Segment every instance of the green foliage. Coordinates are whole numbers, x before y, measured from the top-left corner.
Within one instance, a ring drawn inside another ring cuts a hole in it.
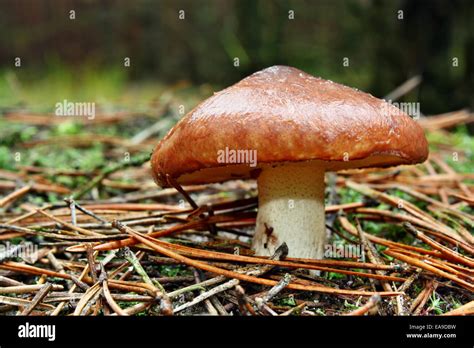
[[[430,297],[430,307],[435,313],[439,315],[444,313],[444,309],[442,309],[446,306],[446,302],[441,299],[434,291]]]
[[[319,308],[318,307],[315,311],[315,313],[321,316],[326,316],[326,314],[324,310],[325,309]]]
[[[0,146],[0,168],[9,170],[13,170],[14,168],[13,162],[12,159],[12,153],[9,147],[5,146]]]
[[[25,68],[13,70],[9,69],[0,72],[0,108],[9,108],[13,106],[27,105],[30,111],[39,113],[54,112],[56,103],[66,100],[74,102],[96,102],[106,108],[112,101],[117,100],[123,91],[126,76],[124,69],[117,67],[113,69],[101,68],[86,64],[74,69],[59,62],[55,61],[47,64],[38,71]]]
[[[333,272],[327,272],[326,274],[326,278],[329,280],[337,280],[344,279],[348,276],[347,275],[339,273]]]
[[[290,297],[286,297],[276,300],[278,301],[275,301],[278,305],[283,306],[289,306],[293,307],[297,305],[297,304],[293,296],[288,296]]]
[[[172,277],[185,275],[189,275],[190,271],[183,266],[179,265],[173,266],[175,265],[160,265],[158,268],[161,275],[165,277]]]
[[[355,202],[362,202],[364,198],[364,196],[360,193],[356,191],[346,187],[338,189],[338,195],[340,196],[341,204],[343,204]]]
[[[352,310],[358,309],[360,307],[356,304],[354,304],[347,301],[349,300],[344,300],[344,307],[349,309]]]

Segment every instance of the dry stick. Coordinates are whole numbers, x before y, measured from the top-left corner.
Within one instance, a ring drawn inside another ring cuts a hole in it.
[[[444,208],[434,209],[430,206],[427,208],[434,213],[442,219],[446,219],[455,225],[456,230],[455,231],[461,236],[464,241],[460,241],[456,240],[461,246],[465,242],[470,246],[474,245],[474,236],[460,223],[452,218],[453,214],[456,218],[461,220],[463,224],[468,225],[472,230],[474,227],[474,221],[471,220],[461,215],[454,214],[454,213]],[[470,253],[473,253],[472,249],[473,248],[469,249]]]
[[[49,261],[55,270],[59,272],[64,274],[66,273],[62,264],[60,261],[58,261],[53,252],[53,250],[52,250],[48,252],[47,257]],[[67,284],[67,288],[70,288],[71,284],[72,283],[68,281]]]
[[[44,288],[44,284],[37,284],[35,285],[24,285],[14,286],[4,287],[0,287],[0,293],[5,294],[11,293],[16,294],[22,294],[36,292]],[[63,290],[63,286],[54,284],[51,289],[52,290]]]
[[[408,93],[418,86],[421,82],[423,78],[419,75],[415,75],[397,87],[383,98],[383,99],[393,101],[398,99],[404,95]]]
[[[420,303],[425,296],[428,289],[429,288],[425,285],[429,282],[426,281],[424,282],[425,286],[419,293],[414,300],[413,300],[409,309],[409,311],[412,315],[413,312]]]
[[[320,260],[301,259],[304,263],[297,264],[286,261],[279,261],[262,258],[253,257],[215,252],[192,248],[176,244],[169,243],[155,239],[155,243],[156,243],[175,250],[179,250],[184,254],[203,258],[223,260],[247,262],[247,263],[268,264],[294,268],[300,268],[313,269],[365,277],[378,279],[382,279],[390,281],[404,281],[403,278],[375,274],[363,273],[354,271],[342,270],[327,267],[317,266],[314,264],[328,264],[359,268],[365,268],[388,269],[393,270],[393,266],[388,266],[346,261]],[[297,260],[299,259],[288,258],[288,260]],[[153,232],[150,236],[154,236]]]
[[[384,280],[391,281],[404,281],[404,279],[399,277],[390,276],[358,272],[356,271],[342,270],[334,268],[325,267],[302,263],[298,264],[286,261],[283,261],[253,257],[209,251],[187,247],[158,240],[155,240],[155,243],[176,251],[181,254],[208,259],[226,260],[235,262],[239,261],[242,262],[260,264],[265,264],[285,267],[294,268],[314,269],[329,272],[334,272],[338,273]],[[325,260],[314,260],[322,263],[331,261]],[[355,262],[353,267],[357,267],[358,262]]]
[[[127,282],[110,279],[109,280],[109,286],[112,288],[128,292],[134,292],[138,293],[147,294],[153,297],[154,298],[156,298],[156,288],[149,285],[145,283],[137,283]]]
[[[464,257],[463,255],[451,250],[425,235],[425,234],[417,230],[414,226],[407,222],[402,224],[407,230],[417,238],[421,240],[433,248],[439,251],[449,260],[463,264],[472,268],[474,268],[474,261],[467,257]]]
[[[474,313],[474,301],[472,301],[462,306],[452,310],[441,315],[446,316],[458,316],[473,315]]]
[[[178,225],[162,230],[151,233],[150,236],[155,238],[164,237],[175,233],[184,232],[184,231],[204,227],[209,224],[233,222],[250,218],[255,218],[256,214],[255,212],[248,212],[237,215],[221,214],[204,218],[200,220],[192,220],[180,225]],[[101,251],[114,249],[137,244],[137,241],[132,238],[128,238],[128,239],[95,245],[95,249]],[[68,251],[75,252],[84,252],[84,247],[79,245],[68,248]],[[217,207],[212,209],[217,210]],[[328,207],[329,210],[331,207]]]
[[[196,297],[191,301],[179,306],[174,309],[174,312],[177,313],[183,310],[193,306],[219,293],[230,289],[234,287],[239,284],[239,279],[233,279],[223,284],[222,284],[202,293]],[[199,286],[199,288],[204,289],[203,287]],[[199,283],[194,285],[195,286],[199,285]]]
[[[365,237],[369,240],[377,244],[382,245],[388,247],[393,247],[415,251],[419,253],[433,256],[437,256],[441,255],[439,252],[411,246],[396,242],[391,241],[383,238],[372,235],[368,233],[364,233]],[[345,230],[354,236],[358,236],[358,233],[356,227],[352,225],[346,217],[340,216],[339,221],[344,229]]]
[[[23,220],[35,215],[37,212],[33,210],[34,211],[29,211],[29,212],[12,219],[7,221],[6,224],[11,224],[22,221]],[[51,205],[48,205],[41,209],[47,209],[51,207]]]
[[[33,266],[11,261],[7,261],[0,264],[0,269],[3,269],[13,271],[21,272],[38,275],[40,276],[43,275],[65,279],[70,280],[73,278],[71,275],[54,271]],[[87,263],[83,269],[83,273],[85,269],[87,275],[89,267]],[[80,279],[85,277],[85,275],[78,278]]]
[[[24,286],[27,285],[23,283],[13,279],[3,276],[0,275],[0,284],[8,286]]]
[[[44,300],[45,303],[56,302],[64,301],[79,300],[82,295],[81,293],[76,293],[70,294],[66,292],[52,292],[48,298]],[[130,302],[143,301],[152,301],[155,299],[151,296],[145,295],[139,295],[117,294],[111,294],[112,298],[116,301]]]
[[[404,292],[406,297],[406,292],[410,287],[414,281],[418,278],[422,270],[421,269],[417,269],[415,273],[411,274],[407,279],[398,289],[398,291]]]
[[[85,315],[90,308],[91,307],[86,305],[91,302],[98,297],[102,291],[102,289],[99,282],[90,287],[86,292],[81,298],[77,305],[75,310],[73,314],[74,316]]]
[[[438,251],[434,251],[403,244],[391,241],[375,236],[366,233],[365,236],[370,240],[378,244],[394,249],[399,249],[400,252],[407,253],[411,255],[416,255],[411,252],[408,252],[408,250],[416,252],[423,255],[429,255],[435,257],[442,258],[442,254]],[[339,219],[342,227],[351,234],[357,236],[357,230],[346,218],[341,216]],[[468,272],[470,271],[458,265],[450,264],[450,268],[451,267],[455,268],[464,272]],[[433,259],[433,263],[437,261]]]
[[[255,213],[242,213],[237,218],[232,215],[224,215],[226,214],[217,215],[200,220],[190,221],[180,225],[174,226],[164,230],[156,231],[149,235],[156,238],[163,237],[176,233],[198,228],[203,227],[211,223],[219,223],[236,221],[239,217],[241,218],[245,218],[249,216],[255,216]],[[132,246],[138,243],[132,238],[122,240],[106,243],[95,246],[94,250],[99,250],[101,251],[114,249],[119,248],[126,246]],[[68,251],[78,251],[82,252],[84,250],[79,246],[75,248],[73,247],[68,249]]]
[[[351,312],[342,315],[349,316],[361,316],[365,314],[374,308],[380,303],[381,299],[381,297],[377,294],[372,296],[371,296],[367,302],[361,307]]]
[[[59,303],[52,313],[51,316],[55,316],[59,315],[59,314],[65,305],[66,303],[66,301],[62,301],[64,302]],[[80,281],[83,279],[89,270],[89,265],[87,264],[84,268],[80,275],[78,279]],[[74,293],[75,290],[77,286],[80,286],[74,282],[74,283],[71,287],[68,292],[70,294]],[[72,280],[74,280],[74,277],[71,277]]]
[[[14,306],[23,307],[27,306],[32,304],[32,301],[27,300],[18,298],[16,298],[5,296],[0,295],[0,303],[1,303]],[[49,310],[54,309],[54,306],[48,304],[38,303],[36,306],[37,308],[42,309]]]
[[[267,302],[268,302],[275,296],[285,288],[286,288],[291,281],[291,275],[287,273],[285,273],[285,274],[279,282],[273,287],[262,297],[256,297],[255,300],[257,304],[258,309],[261,311],[263,310]]]
[[[13,192],[1,199],[0,200],[0,208],[7,206],[5,205],[9,205],[16,200],[20,198],[24,195],[30,191],[31,187],[30,185],[27,185]]]
[[[360,224],[358,220],[356,220],[356,224],[359,237],[363,246],[367,253],[369,259],[372,263],[379,264],[383,262],[380,259],[376,250],[371,243],[365,236],[365,232],[362,229]],[[400,315],[404,313],[403,307],[401,303],[401,295],[391,301],[394,308],[396,308],[397,314]],[[389,283],[385,281],[381,281],[381,284],[385,291],[392,291],[394,290]],[[375,271],[378,273],[384,275],[382,271]]]
[[[240,311],[243,314],[247,312],[251,315],[256,315],[256,314],[253,308],[250,303],[248,296],[246,296],[245,291],[242,286],[241,286],[237,284],[235,287],[235,291]],[[265,305],[265,309],[268,309],[268,312],[273,315],[277,315],[276,313]]]
[[[193,256],[208,258],[212,259],[243,262],[250,263],[259,263],[285,267],[306,268],[310,265],[333,266],[347,268],[377,269],[384,270],[394,270],[394,266],[384,265],[380,265],[368,263],[348,261],[330,260],[303,259],[297,258],[286,257],[285,261],[269,259],[269,258],[258,256],[249,256],[223,253],[221,252],[210,251],[188,247],[183,245],[169,243],[160,240],[159,243],[163,243],[163,246],[165,246],[188,253]]]
[[[69,223],[62,220],[40,209],[35,210],[45,216],[67,227],[76,232],[90,236],[99,236],[103,237],[104,235],[99,233],[82,228]]]
[[[61,273],[65,273],[64,268],[61,262],[57,260],[52,250],[48,252],[47,257],[52,266],[56,269],[55,270]]]
[[[127,247],[124,248],[120,250],[120,256],[123,256],[134,268],[139,275],[140,275],[144,282],[154,287],[157,286],[159,290],[162,294],[166,294],[166,292],[162,285],[160,284],[155,280],[155,282],[154,282],[150,279],[148,275],[141,265],[139,260],[135,254]]]
[[[204,301],[204,306],[205,304],[206,308],[210,315],[217,315],[219,314],[217,310],[211,302],[209,298],[206,298]],[[200,283],[201,281],[199,274],[199,271],[195,269],[194,272],[195,279],[196,283]],[[205,290],[201,290],[201,295],[204,291]],[[211,298],[214,297],[213,295]]]
[[[471,216],[468,214],[452,207],[451,206],[441,202],[426,195],[416,190],[406,186],[402,185],[397,185],[393,187],[396,188],[414,197],[442,208],[447,210],[451,213],[462,216],[467,219],[471,220]]]
[[[146,272],[141,265],[138,257],[127,247],[121,249],[122,256],[133,266],[136,271],[148,285],[154,289],[155,293],[155,297],[161,299],[160,306],[161,313],[167,315],[173,315],[173,309],[171,301],[167,294],[165,289],[157,279],[153,281],[151,280]],[[117,274],[126,264],[125,262],[122,266],[112,273]],[[153,231],[154,225],[151,225],[148,230],[148,234]],[[140,257],[144,254],[141,254],[140,256]]]
[[[65,274],[28,265],[10,261],[0,264],[0,269],[4,269],[12,271],[19,271],[25,273],[39,275],[44,275],[52,277],[56,277],[69,280],[73,280],[75,278],[69,274]],[[139,293],[148,293],[152,296],[156,295],[155,294],[155,289],[151,287],[145,283],[134,283],[134,286],[130,286],[128,282],[113,280],[109,280],[109,284],[111,288],[119,289],[131,292],[131,291]],[[88,273],[89,264],[86,264],[79,278],[80,279],[85,278],[87,282],[93,284],[90,278],[86,278],[86,274]]]
[[[30,304],[19,314],[25,316],[26,316],[30,314],[35,307],[40,303],[49,292],[52,288],[52,284],[50,283],[46,283],[37,293],[34,297]]]
[[[451,263],[445,262],[432,258],[427,258],[423,256],[406,250],[402,250],[397,248],[394,248],[390,250],[418,259],[428,264],[430,264],[437,268],[447,271],[471,281],[472,283],[473,277],[467,273],[473,273],[474,271],[472,269],[462,268],[461,267]]]
[[[413,315],[419,315],[421,312],[423,308],[433,292],[436,290],[438,284],[432,280],[430,281],[429,281],[427,285],[423,295],[420,300],[416,308],[411,308],[413,313]]]
[[[71,199],[67,200],[66,198],[65,200],[68,204],[69,202],[69,206],[71,214],[71,222],[75,227],[77,224],[76,209],[75,211],[76,205],[75,206],[74,201]]]
[[[180,311],[195,305],[200,302],[208,298],[213,296],[218,293],[228,290],[236,286],[241,282],[237,279],[233,279],[229,281],[201,294],[195,298],[191,301],[175,308],[175,312]],[[247,267],[241,268],[236,271],[251,275],[259,276],[269,271],[273,266],[265,266],[255,267],[251,268]],[[277,249],[271,259],[278,259],[283,258],[287,255],[288,251],[286,244],[284,244]],[[209,282],[215,281],[217,282],[224,281],[226,277],[219,276],[195,285],[204,285],[204,283]]]
[[[161,299],[160,307],[162,310],[163,314],[169,315],[173,315],[172,305],[170,300],[166,293],[166,291],[162,285],[155,279],[154,281],[151,280],[146,272],[141,265],[136,255],[127,247],[122,250],[122,254],[125,259],[133,266],[137,273],[141,276],[145,283],[152,287],[156,293],[156,297]]]
[[[92,248],[91,244],[87,244],[87,259],[88,261],[91,278],[94,283],[96,283],[98,279],[97,274],[97,269],[95,259],[98,253],[97,251],[94,252]]]
[[[464,196],[459,194],[453,193],[450,194],[450,195],[469,204],[469,205],[474,206],[474,199],[469,197]]]
[[[412,265],[423,269],[429,271],[434,274],[448,279],[454,282],[470,291],[474,291],[474,286],[471,284],[453,275],[443,271],[437,268],[426,263],[411,257],[402,254],[389,249],[387,249],[383,252],[386,254],[400,260]]]
[[[86,292],[89,288],[89,286],[85,283],[80,280],[74,276],[70,275],[71,279],[74,284],[83,291]]]
[[[466,242],[460,242],[450,237],[445,235],[438,232],[431,231],[423,228],[420,228],[420,232],[421,231],[425,233],[438,238],[458,248],[460,248],[464,250],[468,253],[472,255],[474,255],[474,248],[473,248]]]
[[[368,208],[357,208],[355,213],[360,213],[378,216],[385,218],[393,219],[397,221],[403,221],[410,222],[416,225],[444,233],[453,238],[460,241],[464,240],[453,230],[444,225],[438,224],[438,225],[430,223],[424,220],[422,220],[413,216],[399,214],[388,211],[378,209]]]
[[[70,192],[69,189],[59,185],[45,184],[41,184],[33,183],[32,186],[32,190],[39,192],[52,192],[62,194],[67,194]],[[13,189],[17,187],[16,182],[0,181],[0,188],[4,188],[7,189],[11,188]]]
[[[168,174],[166,174],[166,181],[172,186],[180,193],[181,193],[188,202],[192,207],[194,209],[199,209],[199,207],[187,192]]]
[[[367,196],[371,198],[380,200],[393,206],[393,207],[400,208],[431,225],[436,226],[440,223],[439,222],[416,206],[407,201],[373,189],[366,185],[360,184],[347,180],[346,182],[346,186]]]
[[[123,316],[127,316],[129,314],[120,308],[120,307],[115,301],[112,296],[109,289],[108,285],[108,281],[105,279],[102,284],[103,290],[104,295],[108,304],[117,315]]]
[[[101,222],[102,223],[107,223],[107,220],[104,219],[97,215],[93,212],[85,208],[76,202],[75,201],[73,198],[68,198],[64,199],[64,201],[69,204],[72,212],[73,208],[76,208],[85,214],[90,216],[95,219]]]
[[[134,230],[129,227],[124,225],[117,221],[114,221],[116,227],[122,231],[128,233],[141,242],[162,254],[173,258],[193,267],[201,269],[228,277],[259,284],[272,286],[277,284],[277,282],[267,279],[263,279],[234,272],[219,268],[200,261],[197,261],[183,256],[157,244],[155,239]],[[336,289],[320,286],[306,286],[298,284],[290,283],[287,288],[298,290],[311,291],[340,295],[349,295],[370,296],[374,293],[364,291]],[[380,296],[395,296],[401,294],[397,292],[381,292]]]
[[[229,315],[229,314],[222,303],[221,302],[216,296],[212,296],[210,299],[210,300],[212,304],[216,309],[218,311],[219,315],[223,315],[225,316]]]

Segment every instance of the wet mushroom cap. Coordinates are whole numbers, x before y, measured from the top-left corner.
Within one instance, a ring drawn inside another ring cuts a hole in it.
[[[271,165],[307,161],[318,163],[328,171],[364,167],[383,167],[424,162],[428,154],[428,145],[422,129],[412,118],[394,106],[371,95],[352,88],[313,76],[295,68],[284,66],[274,66],[253,74],[232,86],[214,94],[189,112],[161,141],[155,149],[151,159],[152,169],[155,180],[161,187],[168,187],[167,174],[181,184],[194,184],[218,182],[234,179],[243,179],[257,176],[260,169]],[[256,150],[257,162],[255,167],[245,164],[222,163],[218,158],[218,152],[227,150]]]

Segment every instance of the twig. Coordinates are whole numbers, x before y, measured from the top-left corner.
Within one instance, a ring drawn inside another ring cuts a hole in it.
[[[458,316],[473,315],[474,313],[474,301],[472,301],[462,306],[452,310],[441,315],[446,316]]]
[[[434,249],[439,251],[447,258],[452,261],[460,263],[468,266],[474,269],[474,261],[456,252],[449,249],[437,242],[433,240],[418,230],[412,225],[408,222],[402,224],[410,233],[430,246]]]
[[[157,244],[157,240],[133,230],[129,227],[125,226],[117,221],[113,223],[120,230],[128,233],[141,242],[160,253],[178,260],[190,266],[191,266],[228,277],[259,284],[272,286],[277,284],[277,282],[268,279],[264,279],[237,273],[216,267],[203,262],[190,259],[161,246]],[[288,288],[298,290],[312,291],[337,295],[351,295],[370,296],[374,294],[372,292],[353,290],[348,290],[338,289],[321,286],[307,286],[293,283],[289,283]],[[380,296],[394,296],[399,295],[399,292],[381,292]]]
[[[350,316],[360,316],[365,314],[374,308],[380,303],[381,299],[381,297],[377,294],[372,296],[371,296],[367,302],[361,307],[351,312],[345,314],[343,315]]]
[[[250,303],[248,296],[246,296],[245,291],[240,285],[236,285],[235,288],[236,295],[240,310],[241,314],[248,313],[251,315],[256,315],[255,311]],[[274,313],[271,309],[269,310]]]
[[[107,302],[114,312],[121,316],[126,316],[129,314],[120,308],[120,307],[115,301],[112,296],[108,287],[108,283],[105,279],[102,283],[103,293],[105,297]]]
[[[187,192],[178,184],[176,180],[173,179],[170,175],[166,174],[166,179],[169,184],[175,188],[178,192],[182,194],[185,199],[186,199],[193,209],[199,209],[199,207]]]
[[[455,276],[444,271],[440,270],[435,267],[416,259],[402,254],[393,250],[388,249],[384,251],[385,254],[393,257],[417,267],[424,269],[431,272],[436,275],[449,279],[461,286],[467,289],[467,290],[474,291],[474,286],[471,284]]]
[[[44,298],[49,292],[52,288],[52,284],[50,283],[46,283],[37,293],[31,302],[20,314],[25,316],[29,315],[32,311]]]
[[[419,75],[415,75],[396,88],[384,97],[383,99],[388,100],[396,100],[408,93],[415,88],[421,83],[422,79],[423,78]]]
[[[38,284],[34,285],[24,285],[14,286],[4,287],[0,287],[0,293],[6,294],[10,293],[17,294],[22,294],[40,291],[40,290],[44,288],[44,284]],[[64,286],[60,285],[52,284],[51,290],[62,290]]]
[[[0,295],[0,303],[1,303],[14,306],[22,307],[27,306],[32,304],[32,301],[27,300],[23,299],[4,296]],[[39,303],[36,306],[36,308],[48,310],[54,309],[55,308],[51,305]]]
[[[87,209],[79,204],[71,197],[64,199],[66,203],[68,203],[71,209],[71,213],[73,209],[76,208],[85,214],[90,216],[99,221],[102,223],[107,223],[107,220],[104,219],[99,216],[93,212]]]
[[[27,185],[13,192],[1,199],[0,200],[0,208],[4,208],[5,206],[10,204],[14,201],[20,198],[31,190],[31,186]]]
[[[210,297],[214,296],[216,294],[230,289],[236,286],[240,283],[240,279],[233,279],[227,282],[208,291],[202,293],[191,301],[175,308],[175,312],[178,312],[195,305]],[[237,271],[243,272],[246,274],[261,275],[269,271],[273,267],[266,266],[256,268],[243,268]],[[289,252],[285,244],[284,244],[277,249],[271,259],[279,259],[285,256]],[[225,280],[225,277],[219,276],[212,279],[208,280],[208,282],[213,281],[221,281]],[[205,283],[206,282],[202,282],[201,285]]]
[[[262,297],[256,297],[255,300],[259,309],[259,310],[263,310],[265,304],[268,302],[275,296],[285,288],[286,288],[291,281],[291,275],[287,273],[286,273],[278,283],[273,287]]]

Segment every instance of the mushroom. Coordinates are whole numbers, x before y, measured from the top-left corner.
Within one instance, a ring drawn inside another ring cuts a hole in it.
[[[248,76],[234,85],[214,94],[189,112],[157,145],[151,159],[152,169],[155,180],[162,187],[171,187],[168,177],[180,184],[200,184],[252,178],[257,178],[259,207],[252,247],[257,255],[268,256],[272,254],[285,241],[291,257],[323,259],[326,240],[325,215],[325,172],[368,167],[386,167],[423,162],[427,158],[428,149],[423,130],[412,118],[391,104],[355,89],[310,75],[295,68],[284,66],[273,66]],[[254,154],[258,161],[251,160]]]

